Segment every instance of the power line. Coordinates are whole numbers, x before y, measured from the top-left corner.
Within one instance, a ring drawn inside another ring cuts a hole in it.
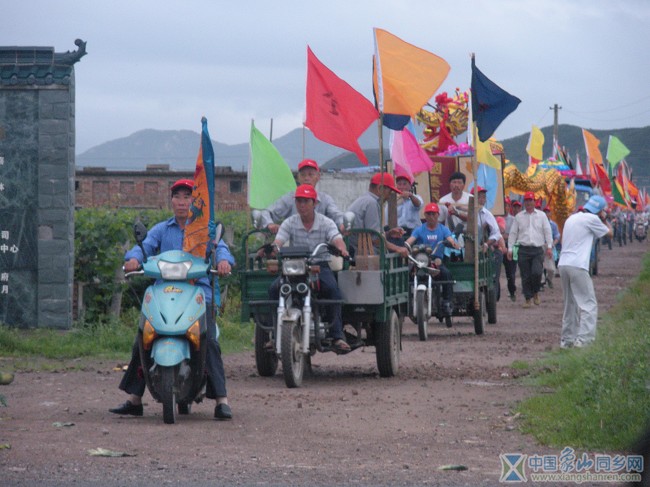
[[[571,114],[579,118],[592,121],[599,122],[610,122],[623,121],[643,115],[650,113],[650,109],[634,114],[623,117],[603,119],[590,117],[581,115],[580,112],[575,112],[565,109],[565,113]]]

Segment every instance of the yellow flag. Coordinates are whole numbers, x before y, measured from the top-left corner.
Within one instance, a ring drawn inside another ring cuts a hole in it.
[[[543,158],[543,152],[544,136],[541,130],[537,126],[533,125],[530,134],[528,145],[526,150],[530,157],[540,162]]]
[[[443,59],[434,54],[410,44],[384,30],[375,28],[375,60],[374,85],[379,111],[386,114],[394,114],[414,116],[432,97],[446,78],[450,69],[449,64]]]
[[[499,159],[493,155],[491,150],[489,141],[483,142],[477,139],[476,142],[476,154],[478,162],[482,163],[501,171],[502,168],[500,159]]]

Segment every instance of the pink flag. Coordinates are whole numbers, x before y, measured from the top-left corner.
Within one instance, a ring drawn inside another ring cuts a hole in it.
[[[412,132],[406,128],[400,131],[392,131],[391,157],[395,165],[397,176],[400,170],[412,176],[424,172],[428,172],[431,168],[433,164],[427,153],[421,148]]]

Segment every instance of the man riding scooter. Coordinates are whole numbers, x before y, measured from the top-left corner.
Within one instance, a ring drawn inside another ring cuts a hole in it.
[[[186,179],[175,181],[171,188],[171,204],[174,216],[153,226],[142,243],[142,249],[137,245],[125,254],[124,272],[132,272],[140,268],[144,260],[143,249],[148,257],[171,250],[182,250],[184,231],[192,202],[192,190],[194,181]],[[228,404],[225,383],[225,377],[220,347],[216,335],[216,327],[213,313],[207,313],[208,344],[207,349],[206,365],[208,380],[207,397],[216,399],[214,418],[218,420],[228,420],[232,418],[232,412]],[[108,410],[112,413],[122,415],[143,416],[142,398],[145,390],[145,380],[139,370],[141,362],[137,341],[133,348],[132,358],[120,384],[119,388],[129,394],[129,398],[124,404]],[[227,275],[235,261],[224,241],[219,241],[216,250],[217,271],[219,276]],[[206,303],[212,302],[212,289],[206,276],[197,280],[197,286],[203,287]],[[220,295],[218,287],[215,291],[215,304],[219,303]]]
[[[439,214],[439,206],[435,203],[430,203],[425,206],[425,223],[414,230],[412,234],[405,242],[410,246],[417,244],[423,244],[428,246],[436,252],[432,256],[433,262],[441,272],[433,280],[446,281],[451,281],[452,277],[451,273],[442,263],[444,256],[444,245],[437,245],[439,242],[446,241],[455,249],[460,249],[458,243],[454,240],[453,235],[447,227],[438,222]],[[453,310],[452,306],[453,292],[453,284],[444,284],[442,291],[442,308],[445,316],[451,316]]]

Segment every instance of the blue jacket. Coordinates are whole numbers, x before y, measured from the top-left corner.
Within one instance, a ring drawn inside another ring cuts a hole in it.
[[[184,231],[179,226],[174,217],[169,218],[171,219],[155,224],[148,232],[143,245],[148,257],[171,250],[182,250],[183,244]],[[216,263],[225,260],[231,265],[235,265],[235,260],[231,253],[226,243],[220,240],[216,249]],[[212,290],[209,279],[207,276],[196,281],[204,290],[207,304],[212,302]],[[144,256],[140,247],[137,245],[125,253],[125,262],[135,257],[141,264]],[[215,279],[215,304],[220,306],[220,291],[218,281],[219,280]]]

